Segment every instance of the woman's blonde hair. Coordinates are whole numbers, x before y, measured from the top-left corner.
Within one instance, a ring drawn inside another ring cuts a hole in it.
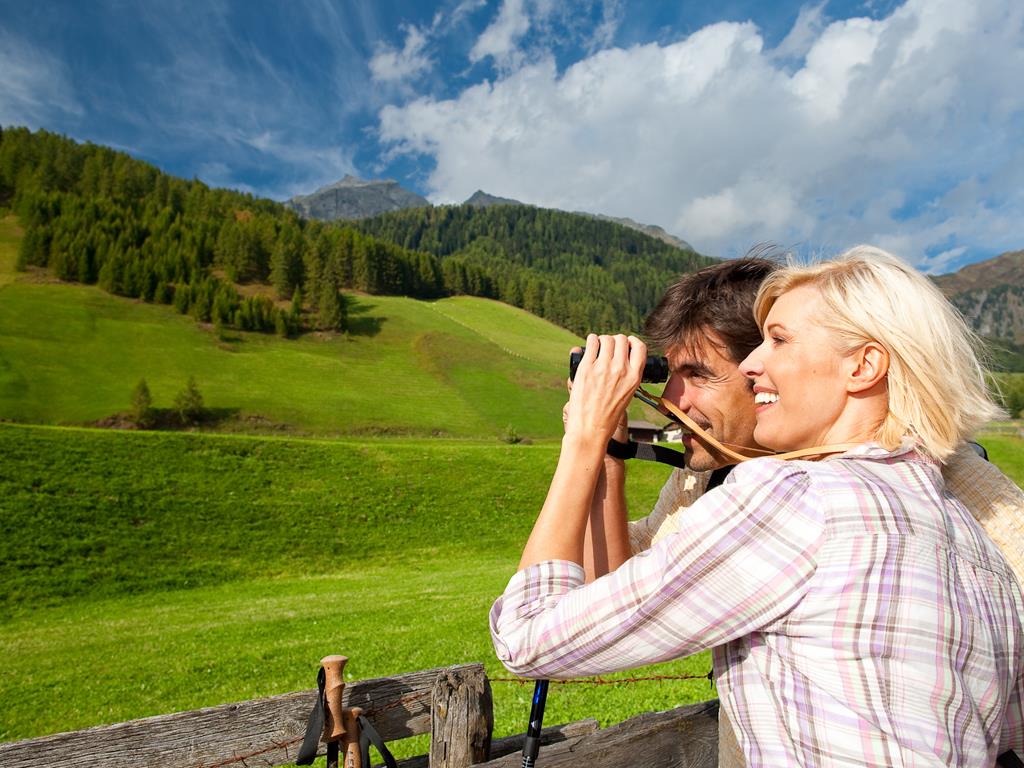
[[[769,275],[761,286],[753,309],[760,328],[778,296],[802,285],[817,288],[826,311],[820,323],[835,334],[839,354],[850,354],[871,340],[884,346],[890,357],[887,377],[888,413],[873,439],[888,449],[895,449],[906,435],[914,439],[922,451],[944,462],[962,441],[988,421],[1003,415],[989,394],[986,371],[979,359],[980,341],[960,315],[929,279],[891,254],[872,246],[857,246],[833,260],[807,266],[788,266]]]

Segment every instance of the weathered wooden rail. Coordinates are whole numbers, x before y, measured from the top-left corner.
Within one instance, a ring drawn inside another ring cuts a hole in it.
[[[73,768],[264,768],[294,763],[317,691],[310,689],[266,698],[0,744],[0,768],[35,768],[52,765]],[[430,732],[429,754],[400,761],[401,768],[463,768],[472,764],[487,768],[520,766],[523,735],[492,740],[493,712],[490,685],[482,664],[469,664],[348,683],[343,694],[344,707],[361,707],[386,742]],[[593,719],[544,729],[539,764],[545,768],[585,765],[596,768],[627,764],[661,768],[714,768],[717,764],[717,702],[708,702],[664,712],[646,713],[601,730]]]

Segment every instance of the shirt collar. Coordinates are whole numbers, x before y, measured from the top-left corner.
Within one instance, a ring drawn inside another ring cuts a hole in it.
[[[869,442],[858,445],[841,454],[837,454],[826,458],[825,460],[848,458],[867,458],[877,460],[900,458],[924,461],[931,463],[935,463],[918,449],[917,443],[909,437],[904,437],[898,447],[892,450],[887,449],[876,442]]]

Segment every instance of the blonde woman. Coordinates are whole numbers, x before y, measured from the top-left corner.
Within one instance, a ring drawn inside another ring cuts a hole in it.
[[[537,677],[571,677],[622,669],[714,648],[719,696],[740,741],[748,766],[993,765],[999,753],[1024,748],[1023,595],[1005,559],[962,505],[943,490],[939,464],[979,425],[995,414],[965,326],[928,280],[893,257],[873,249],[856,249],[835,261],[808,268],[786,268],[769,277],[758,296],[757,315],[766,339],[740,366],[757,393],[757,443],[779,451],[822,447],[823,461],[757,459],[739,464],[724,484],[698,500],[680,522],[680,530],[600,579],[584,586],[582,543],[593,483],[607,442],[638,380],[646,349],[636,338],[591,336],[570,397],[568,425],[554,479],[516,574],[491,611],[491,628],[497,655],[514,672]]]

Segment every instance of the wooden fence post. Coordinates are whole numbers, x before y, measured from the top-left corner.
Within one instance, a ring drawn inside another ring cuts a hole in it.
[[[429,754],[429,768],[461,768],[486,761],[489,755],[493,723],[493,701],[489,682],[482,668],[454,668],[443,670],[438,674],[432,693],[431,740]]]

